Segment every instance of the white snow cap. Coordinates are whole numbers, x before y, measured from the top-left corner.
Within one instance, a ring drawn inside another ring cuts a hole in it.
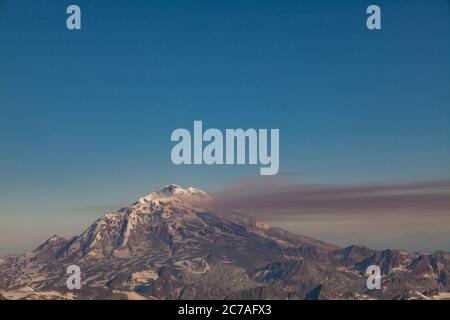
[[[146,196],[140,199],[139,198],[139,202],[148,202],[152,200],[169,198],[173,197],[192,202],[203,201],[211,201],[214,199],[210,195],[203,191],[199,189],[191,187],[185,189],[178,185],[174,184],[169,184],[161,189]]]

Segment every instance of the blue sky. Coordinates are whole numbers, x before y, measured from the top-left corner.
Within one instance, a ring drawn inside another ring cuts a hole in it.
[[[280,128],[280,172],[302,172],[301,180],[308,183],[394,183],[450,178],[450,3],[446,1],[376,1],[382,10],[382,31],[368,31],[365,25],[365,10],[373,1],[144,1],[44,1],[0,0],[0,217],[5,238],[0,241],[0,253],[23,247],[54,232],[74,233],[108,208],[134,201],[138,197],[168,183],[196,186],[206,190],[217,190],[241,177],[259,175],[259,166],[174,166],[170,159],[170,133],[178,127],[192,128],[193,120],[202,120],[205,127],[226,128]],[[65,26],[67,5],[77,3],[82,9],[82,31],[68,31]],[[13,241],[15,230],[25,224],[29,240]]]

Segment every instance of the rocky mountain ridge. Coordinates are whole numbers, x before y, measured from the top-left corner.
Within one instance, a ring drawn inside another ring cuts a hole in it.
[[[445,252],[423,254],[394,250],[377,251],[357,246],[342,248],[317,240],[295,234],[258,222],[253,218],[237,211],[214,210],[214,199],[205,192],[194,188],[184,189],[176,185],[169,185],[115,212],[106,213],[78,236],[68,240],[54,235],[33,251],[19,256],[8,256],[0,259],[0,297],[8,299],[428,299],[445,297],[450,291],[450,254]],[[366,286],[366,268],[371,265],[379,266],[382,273],[382,288],[369,291]],[[70,264],[81,267],[82,290],[68,290],[66,283],[68,276],[66,270]]]

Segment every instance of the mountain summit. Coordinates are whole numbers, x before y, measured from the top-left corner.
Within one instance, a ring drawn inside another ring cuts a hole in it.
[[[205,192],[192,187],[185,189],[177,185],[172,184],[139,199],[134,203],[115,212],[107,212],[79,235],[67,240],[54,235],[32,252],[19,256],[7,256],[0,260],[0,295],[7,299],[258,299],[400,299],[440,297],[450,290],[450,253],[438,252],[430,255],[391,250],[377,251],[355,246],[342,249],[321,241],[298,235],[257,222],[254,218],[237,211],[219,212],[213,208],[214,199]],[[68,290],[66,286],[66,268],[72,264],[80,267],[82,279],[82,290]],[[382,272],[382,290],[369,290],[366,286],[367,276],[365,272],[369,265],[378,265]]]
[[[177,196],[188,197],[188,196],[195,197],[210,197],[207,193],[201,190],[196,188],[190,187],[188,189],[184,189],[181,187],[175,184],[170,184],[157,191],[150,194],[149,197]]]
[[[213,198],[205,192],[199,189],[191,187],[184,189],[179,186],[174,184],[170,184],[157,191],[139,199],[137,203],[140,204],[145,204],[153,201],[177,199],[194,204],[196,203],[198,204],[212,202]]]

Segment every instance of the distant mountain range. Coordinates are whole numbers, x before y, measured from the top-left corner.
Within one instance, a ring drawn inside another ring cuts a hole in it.
[[[342,248],[260,223],[253,218],[234,210],[214,210],[214,201],[206,192],[193,188],[184,189],[176,185],[169,185],[116,212],[106,213],[80,235],[67,240],[55,235],[31,252],[18,256],[6,256],[0,260],[0,299],[253,299],[437,299],[450,298],[450,254],[445,252],[423,254],[392,250],[377,251],[357,246]],[[366,270],[369,265],[378,265],[382,271],[381,289],[368,290]],[[69,290],[66,285],[68,275],[65,270],[71,265],[80,266],[82,289]]]

